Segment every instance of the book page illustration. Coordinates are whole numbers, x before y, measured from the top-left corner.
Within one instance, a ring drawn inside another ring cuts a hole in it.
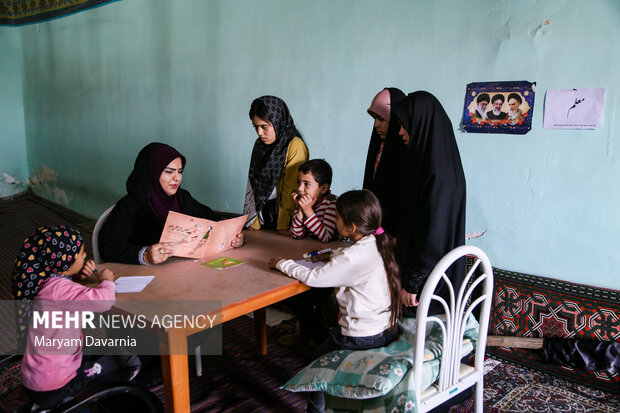
[[[231,248],[231,242],[242,229],[247,217],[243,216],[221,221],[213,221],[205,219],[193,217],[188,215],[170,211],[160,238],[160,242],[171,242],[175,251],[173,255],[180,257],[194,258],[201,259],[223,252]]]

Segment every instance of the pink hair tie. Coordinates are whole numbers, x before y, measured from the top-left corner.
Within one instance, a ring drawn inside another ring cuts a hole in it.
[[[380,235],[384,233],[384,229],[381,227],[380,227],[373,233],[376,235]]]

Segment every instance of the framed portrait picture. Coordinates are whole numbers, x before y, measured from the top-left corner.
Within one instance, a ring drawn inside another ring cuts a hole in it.
[[[525,134],[531,130],[532,116],[534,103],[536,83],[527,81],[507,81],[503,82],[479,82],[467,84],[463,115],[463,129],[472,133],[490,133]]]

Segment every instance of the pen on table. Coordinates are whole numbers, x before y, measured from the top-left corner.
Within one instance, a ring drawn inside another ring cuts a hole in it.
[[[323,254],[328,253],[332,251],[331,248],[327,248],[325,249],[324,249],[308,253],[304,254],[303,253],[303,258],[306,259],[311,258],[311,257]]]

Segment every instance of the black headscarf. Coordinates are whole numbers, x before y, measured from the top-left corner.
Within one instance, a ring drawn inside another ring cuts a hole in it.
[[[169,211],[181,212],[177,194],[169,196],[164,192],[159,181],[159,177],[167,165],[173,160],[181,157],[183,169],[185,166],[186,158],[171,146],[162,143],[154,142],[144,147],[140,152],[137,157],[132,171],[126,182],[126,188],[128,193],[135,198],[145,211],[150,211],[157,222],[163,226]]]
[[[17,309],[17,339],[20,346],[24,344],[32,309],[30,301],[36,296],[43,285],[48,279],[57,277],[72,278],[63,274],[73,265],[76,256],[81,250],[83,243],[83,237],[80,232],[72,228],[61,225],[59,226],[47,226],[38,228],[34,234],[24,240],[21,250],[15,262],[12,278],[12,290],[15,300],[20,302]]]
[[[178,157],[182,159],[182,166],[186,165],[185,158],[173,148],[165,144],[154,142],[144,147],[137,156],[133,169],[126,182],[127,194],[117,202],[114,208],[103,224],[99,233],[99,251],[103,260],[109,262],[116,262],[132,264],[139,264],[139,252],[146,246],[150,246],[159,242],[168,212],[173,211],[196,217],[217,221],[221,218],[213,210],[194,199],[189,192],[179,187],[172,198],[165,194],[159,182],[160,173],[170,162]],[[158,196],[152,186],[161,191]]]
[[[285,102],[280,98],[273,96],[263,96],[258,99],[266,106],[268,119],[263,120],[272,122],[276,136],[276,142],[267,145],[258,138],[255,143],[252,154],[249,171],[249,183],[244,208],[244,214],[248,214],[248,222],[254,221],[257,213],[263,209],[268,198],[272,193],[281,174],[286,160],[286,156],[289,144],[294,137],[301,136],[295,126],[293,119]]]
[[[389,124],[379,163],[375,172],[375,162],[383,141],[373,126],[367,157],[363,183],[363,188],[369,190],[375,194],[381,203],[382,211],[382,228],[393,236],[396,231],[398,206],[400,202],[399,192],[394,189],[399,180],[400,164],[407,148],[398,134],[400,127],[400,122],[393,114],[392,107],[406,96],[398,88],[385,88],[389,91],[390,99],[390,110],[392,114],[389,120]]]
[[[451,250],[465,243],[465,228],[466,184],[458,148],[451,123],[439,101],[430,92],[418,91],[408,95],[404,100],[393,106],[393,112],[410,135],[410,139],[405,162],[402,166],[402,197],[397,241],[401,270],[402,286],[410,293],[420,293],[426,279],[439,260]],[[465,275],[465,263],[456,263],[448,275],[457,291]],[[439,295],[447,298],[447,290],[442,290]]]

